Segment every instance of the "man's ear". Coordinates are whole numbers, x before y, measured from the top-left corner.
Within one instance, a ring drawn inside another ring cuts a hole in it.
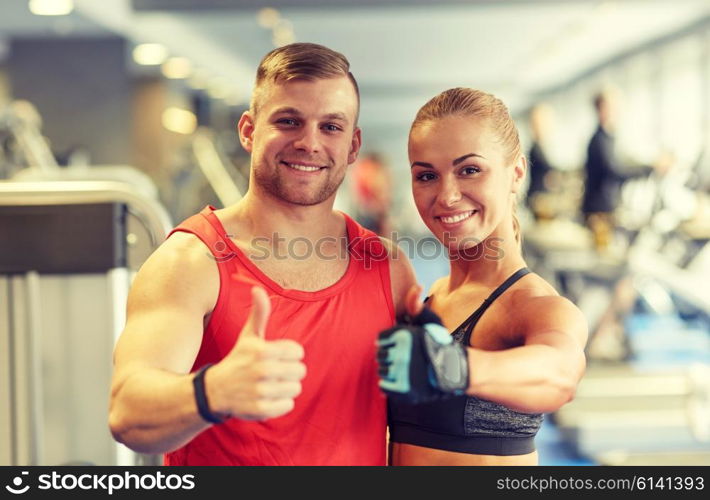
[[[348,158],[348,165],[352,164],[356,161],[362,144],[361,131],[360,127],[356,127],[353,133]]]
[[[254,125],[254,118],[250,110],[246,110],[241,116],[237,126],[237,129],[242,147],[249,153],[252,153]]]
[[[524,155],[520,155],[517,162],[514,166],[513,175],[512,193],[517,194],[522,185],[525,178],[526,173],[527,169],[527,160]]]

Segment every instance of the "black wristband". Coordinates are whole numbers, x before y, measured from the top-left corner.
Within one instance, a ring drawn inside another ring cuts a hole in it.
[[[204,377],[207,370],[213,365],[211,363],[205,365],[199,369],[193,379],[193,384],[196,403],[199,414],[205,421],[216,424],[222,423],[223,419],[219,418],[210,410],[207,398],[204,381]]]

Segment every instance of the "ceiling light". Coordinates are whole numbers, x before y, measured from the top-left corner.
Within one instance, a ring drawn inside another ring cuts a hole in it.
[[[287,20],[282,20],[274,27],[273,32],[272,41],[274,45],[278,47],[286,45],[295,42],[295,34],[293,30],[293,26],[291,22]]]
[[[162,125],[168,130],[175,133],[188,135],[193,133],[195,131],[197,124],[197,119],[195,114],[187,110],[175,107],[172,107],[165,110],[162,115]]]
[[[142,65],[160,65],[165,61],[168,55],[168,51],[163,45],[155,43],[147,43],[145,44],[141,44],[135,47],[133,51],[133,58],[136,63]]]
[[[285,33],[274,33],[272,40],[273,44],[277,47],[281,47],[295,42],[295,37],[292,32],[288,33]]]
[[[70,14],[74,9],[73,0],[30,0],[28,5],[31,13],[42,16],[60,16]]]
[[[166,78],[173,79],[184,79],[189,77],[193,72],[192,64],[189,59],[182,57],[171,57],[164,62],[161,68],[163,74]]]
[[[264,28],[269,29],[273,28],[279,22],[280,18],[280,14],[277,9],[272,8],[269,7],[260,9],[257,15],[257,21],[260,26]]]

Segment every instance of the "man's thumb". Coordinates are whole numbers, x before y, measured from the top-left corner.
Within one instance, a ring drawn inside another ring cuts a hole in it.
[[[256,286],[251,289],[252,299],[252,309],[245,325],[241,332],[241,336],[248,336],[257,337],[263,339],[265,336],[265,331],[270,315],[271,307],[269,298],[265,290],[260,287]]]

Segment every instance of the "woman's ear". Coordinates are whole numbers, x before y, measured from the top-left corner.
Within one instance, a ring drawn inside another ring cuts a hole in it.
[[[520,155],[514,166],[513,171],[513,180],[511,190],[512,193],[517,194],[523,184],[525,177],[527,169],[527,160],[524,155]]]

